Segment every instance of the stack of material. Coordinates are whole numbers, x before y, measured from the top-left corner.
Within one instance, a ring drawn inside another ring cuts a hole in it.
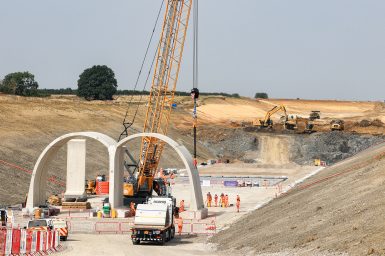
[[[91,209],[91,206],[89,202],[63,202],[62,205],[62,209]]]
[[[62,204],[61,200],[62,199],[58,197],[60,196],[55,195],[51,195],[48,199],[48,203],[51,205],[56,206],[60,206]]]

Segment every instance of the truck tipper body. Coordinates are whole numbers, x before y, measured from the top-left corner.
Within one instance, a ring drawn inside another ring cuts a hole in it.
[[[135,216],[134,225],[132,228],[132,233],[131,237],[134,244],[138,244],[143,241],[156,242],[163,244],[173,238],[175,234],[174,218],[173,214],[175,206],[175,200],[171,197],[152,197],[148,199],[146,204],[138,204]]]

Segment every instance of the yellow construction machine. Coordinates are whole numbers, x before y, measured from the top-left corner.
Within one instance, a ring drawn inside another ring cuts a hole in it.
[[[166,7],[162,29],[156,55],[152,83],[148,100],[146,104],[147,108],[145,115],[143,130],[144,133],[156,133],[167,135],[172,107],[181,64],[186,34],[190,18],[192,4],[192,0],[165,0]],[[164,146],[164,142],[154,137],[143,137],[141,143],[139,161],[135,161],[130,165],[125,161],[126,170],[130,173],[125,180],[123,187],[124,195],[127,199],[125,202],[134,201],[137,203],[143,201],[155,191],[160,196],[166,195],[166,186],[163,180],[155,178]],[[133,123],[134,119],[131,121],[126,120],[128,111],[123,122],[125,129],[120,136],[119,140],[123,137],[128,135],[127,130]],[[197,99],[199,93],[194,91]]]
[[[263,120],[261,120],[257,119],[253,121],[253,126],[257,126],[261,128],[267,128],[272,129],[273,127],[273,121],[271,118],[271,116],[280,111],[284,112],[282,117],[281,115],[280,121],[283,125],[284,129],[289,130],[295,130],[297,127],[297,116],[291,115],[289,116],[284,105],[279,105],[281,106],[275,106],[270,110],[267,112]]]
[[[331,131],[340,131],[344,130],[344,121],[339,119],[335,120],[332,120],[330,123],[330,127]]]
[[[261,120],[257,119],[253,121],[253,125],[262,128],[273,128],[273,121],[271,120],[271,116],[280,111],[282,111],[284,115],[284,116],[280,117],[283,118],[285,123],[288,119],[288,117],[285,106],[281,105],[279,106],[275,106],[270,110],[267,112],[263,120]]]

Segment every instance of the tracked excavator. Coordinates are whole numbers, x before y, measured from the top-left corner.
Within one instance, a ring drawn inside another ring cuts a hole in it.
[[[314,128],[313,120],[307,118],[303,118],[296,115],[288,115],[286,109],[287,108],[283,105],[279,105],[281,106],[274,106],[271,110],[267,112],[264,119],[262,120],[258,120],[258,119],[253,121],[253,125],[263,129],[267,128],[268,129],[272,129],[273,127],[273,121],[271,120],[271,116],[280,111],[284,112],[282,117],[281,115],[280,122],[283,126],[284,130],[297,130],[298,128],[303,126],[302,132],[305,133],[310,133],[316,132],[312,129]]]
[[[281,105],[279,106],[275,106],[270,110],[267,112],[263,120],[261,120],[257,119],[253,121],[253,125],[262,128],[272,128],[273,126],[273,121],[271,120],[271,116],[280,111],[282,111],[284,115],[283,117],[285,120],[285,122],[288,118],[285,106]]]
[[[286,109],[284,105],[279,105],[281,106],[275,106],[270,110],[267,112],[263,120],[259,120],[257,119],[253,121],[253,125],[258,127],[261,128],[265,128],[272,129],[273,127],[273,121],[271,118],[271,116],[280,111],[284,112],[282,117],[281,115],[281,123],[283,123],[284,127],[284,129],[290,130],[294,130],[296,127],[296,117],[288,115]]]

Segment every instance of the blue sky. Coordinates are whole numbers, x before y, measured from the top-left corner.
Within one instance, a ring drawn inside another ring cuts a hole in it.
[[[205,91],[236,93],[246,96],[253,96],[255,92],[266,92],[272,97],[283,98],[384,100],[385,90],[385,1],[377,0],[280,0],[200,0],[200,90]],[[14,71],[29,71],[35,74],[41,88],[75,88],[79,74],[86,68],[96,64],[107,65],[115,71],[120,89],[132,89],[152,28],[161,0],[115,0],[111,1],[93,0],[33,0],[0,0],[0,77]],[[178,90],[189,91],[192,86],[192,29],[188,35]]]

